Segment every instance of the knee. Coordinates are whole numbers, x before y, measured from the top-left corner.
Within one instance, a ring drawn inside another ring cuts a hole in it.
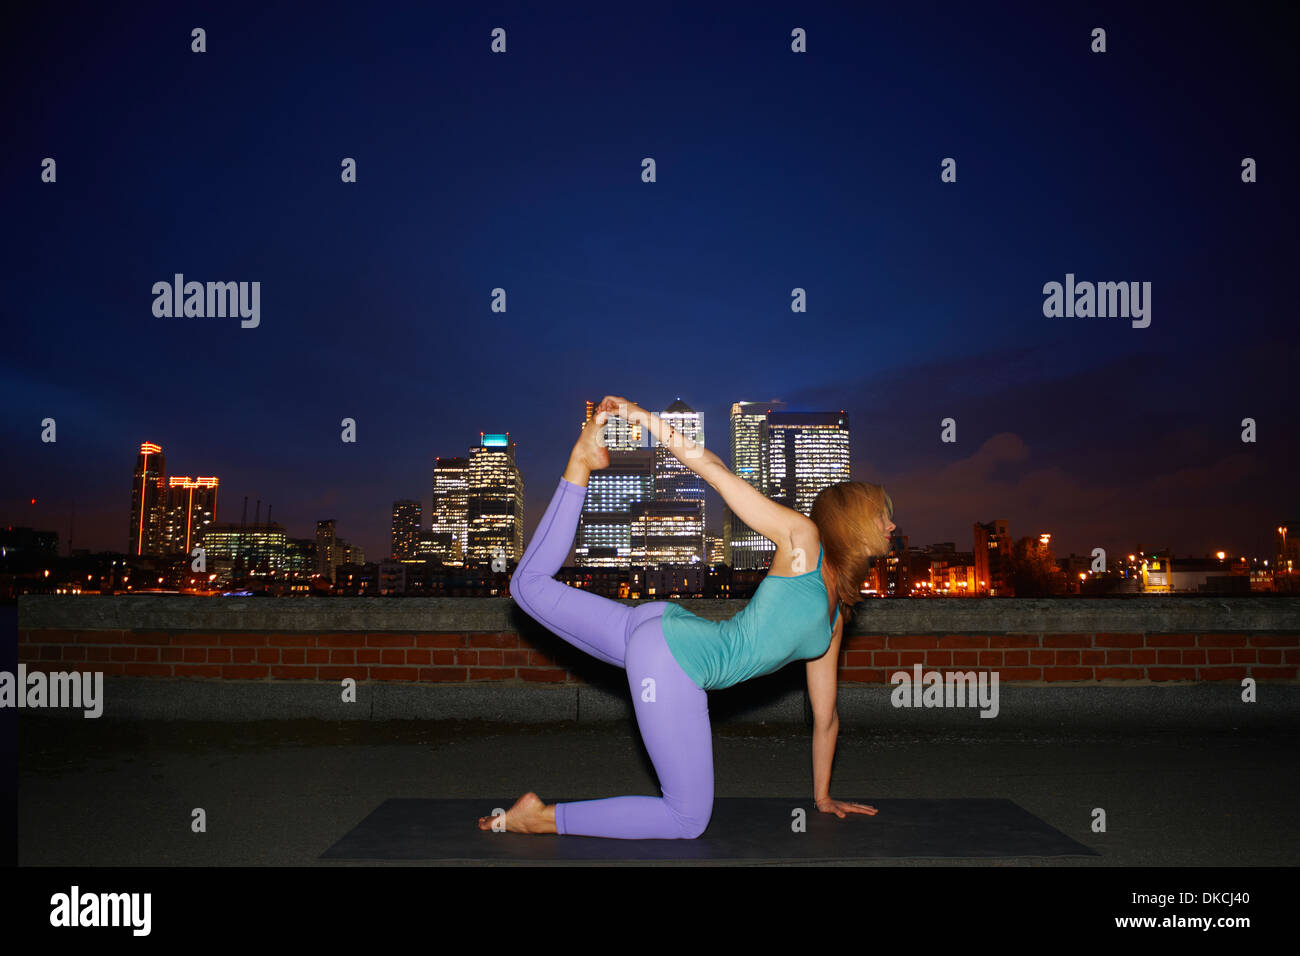
[[[711,818],[712,806],[711,798],[707,805],[700,805],[692,813],[674,812],[680,838],[685,839],[695,839],[702,835],[706,830]]]

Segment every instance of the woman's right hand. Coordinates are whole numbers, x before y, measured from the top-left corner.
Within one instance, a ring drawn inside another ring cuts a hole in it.
[[[611,414],[625,419],[634,424],[643,424],[648,423],[648,414],[638,405],[625,398],[616,396],[606,396],[595,411],[605,411]]]

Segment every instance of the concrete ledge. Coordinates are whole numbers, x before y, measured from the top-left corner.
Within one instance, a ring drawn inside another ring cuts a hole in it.
[[[362,720],[429,720],[474,719],[506,723],[636,721],[628,695],[591,686],[358,684],[356,704],[342,704],[337,682],[204,681],[160,679],[106,678],[103,720],[151,721]],[[1300,685],[1259,684],[1257,704],[1242,704],[1240,687],[1228,683],[1161,686],[1000,686],[998,717],[981,719],[977,708],[894,708],[888,686],[841,685],[837,704],[842,729],[902,729],[918,731],[964,727],[973,731],[1064,729],[1281,729],[1293,732],[1300,723]],[[735,688],[710,694],[710,711],[715,729],[722,725],[783,724],[808,729],[808,712],[802,692],[768,686],[768,694],[735,695]],[[86,720],[78,710],[18,710],[23,719]]]

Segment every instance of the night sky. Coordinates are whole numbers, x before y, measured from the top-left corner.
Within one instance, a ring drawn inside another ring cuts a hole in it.
[[[0,522],[57,530],[63,553],[75,500],[77,547],[126,550],[132,467],[141,441],[161,443],[170,475],[219,475],[221,521],[238,521],[243,495],[269,502],[292,536],[309,537],[326,516],[373,561],[388,556],[391,501],[429,497],[433,456],[463,455],[481,431],[512,434],[526,482],[526,531],[530,536],[562,472],[588,400],[619,393],[657,411],[678,397],[705,414],[705,442],[729,462],[727,415],[731,401],[782,398],[790,411],[845,409],[851,418],[854,479],[883,483],[912,546],[947,540],[970,550],[973,522],[1007,518],[1014,538],[1049,530],[1057,554],[1173,547],[1177,554],[1268,552],[1275,523],[1300,516],[1297,417],[1295,59],[1275,6],[1116,5],[738,4],[377,4],[24,5],[4,29],[4,348],[0,358]],[[151,288],[179,271],[192,281],[261,281],[261,326],[243,330],[237,318],[155,318]],[[1121,318],[1045,318],[1043,285],[1075,280],[1152,282],[1150,327]],[[957,444],[940,443],[940,420],[957,419]],[[359,442],[340,442],[342,418],[357,419]],[[491,289],[506,288],[508,313],[490,312]],[[806,29],[809,53],[790,52],[792,28]],[[808,313],[789,311],[793,288],[807,289]],[[357,183],[340,182],[342,158],[357,159]],[[496,26],[508,31],[505,56],[488,49]],[[1241,182],[1242,158],[1258,161],[1258,183]],[[57,419],[57,444],[39,440],[44,417]],[[190,52],[194,26],[207,30],[207,53]],[[939,181],[944,157],[957,160],[957,183]],[[1107,29],[1107,53],[1089,52],[1096,26]],[[43,158],[57,160],[57,183],[40,182]],[[1258,443],[1240,441],[1245,417],[1257,420]],[[657,160],[657,183],[640,181],[645,156]],[[709,526],[720,529],[720,499],[710,491]]]

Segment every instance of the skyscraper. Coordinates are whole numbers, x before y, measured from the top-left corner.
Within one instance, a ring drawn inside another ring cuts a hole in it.
[[[699,537],[690,544],[692,550],[681,563],[704,560],[705,495],[706,481],[678,457],[668,445],[655,440],[655,481],[654,498],[656,502],[669,502],[694,506],[698,519],[687,522],[691,527],[699,527]],[[700,446],[705,444],[702,415],[678,398],[658,415],[664,423],[671,426],[682,437],[684,445],[677,450],[685,455],[690,455],[690,446],[684,443],[689,440]],[[679,533],[689,509],[678,508],[674,512],[679,523],[673,533]],[[664,553],[678,554],[684,541],[678,541]]]
[[[611,451],[626,451],[642,449],[644,443],[644,433],[643,426],[639,424],[633,425],[625,419],[611,415],[607,420],[604,437],[605,445]],[[586,414],[583,425],[589,422],[594,414],[595,402],[586,401]]]
[[[481,434],[480,443],[470,448],[467,476],[468,545],[466,551],[467,561],[489,561],[501,554],[509,561],[518,561],[523,551],[524,485],[522,474],[515,461],[515,443],[511,442],[508,434]]]
[[[437,558],[447,565],[463,565],[468,544],[468,491],[467,478],[469,462],[467,457],[436,457],[433,472],[433,487],[430,517],[430,536],[424,553]]]
[[[219,482],[217,477],[172,477],[167,479],[167,498],[163,534],[163,549],[165,553],[190,554],[205,529],[217,522],[217,499]]]
[[[316,545],[317,574],[333,582],[335,569],[342,563],[338,550],[335,523],[335,519],[325,519],[317,522]]]
[[[421,502],[409,499],[394,501],[392,512],[392,532],[391,557],[398,560],[410,560],[415,558],[418,539],[421,528]]]
[[[164,515],[166,507],[165,474],[165,457],[160,445],[145,441],[140,447],[133,477],[128,551],[129,555],[160,554],[163,550]]]
[[[850,443],[847,412],[771,412],[766,415],[765,436],[767,467],[767,496],[805,515],[809,515],[814,498],[825,488],[850,479]]]
[[[580,518],[574,563],[586,567],[630,567],[632,551],[632,509],[634,505],[654,500],[655,470],[653,449],[646,448],[634,450],[609,450],[610,464],[607,468],[591,472]]]
[[[764,440],[767,412],[783,410],[786,403],[776,400],[765,402],[738,401],[732,404],[730,420],[732,471],[766,496],[768,492],[767,463]],[[733,569],[755,570],[769,565],[774,548],[773,544],[738,518],[724,502],[723,540],[724,560]]]

